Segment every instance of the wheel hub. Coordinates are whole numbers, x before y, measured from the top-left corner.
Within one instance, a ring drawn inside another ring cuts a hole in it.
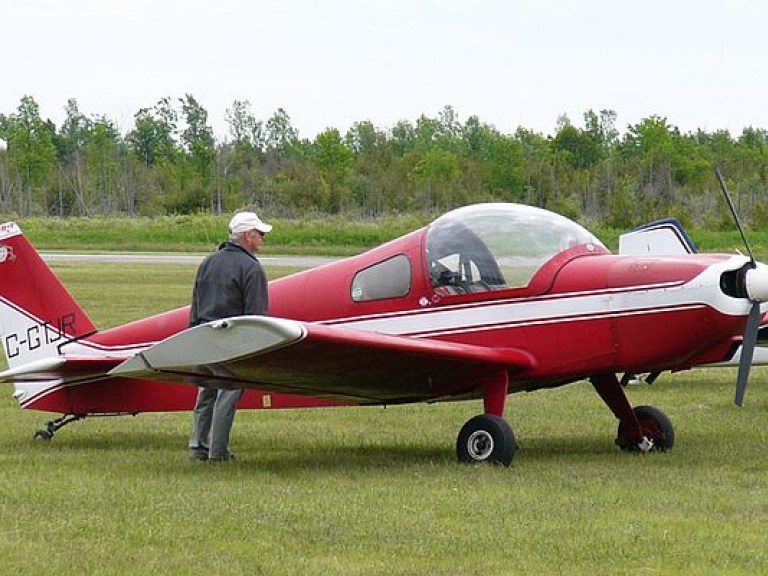
[[[644,435],[642,441],[637,445],[640,452],[649,452],[654,448],[654,444],[653,440],[645,436]]]
[[[480,430],[472,433],[467,440],[467,448],[470,455],[474,460],[483,461],[489,458],[493,451],[494,447],[494,441],[492,436],[486,431]]]

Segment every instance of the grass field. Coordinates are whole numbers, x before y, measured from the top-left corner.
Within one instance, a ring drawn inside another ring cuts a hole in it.
[[[17,221],[32,242],[42,251],[129,252],[171,252],[204,253],[212,251],[224,239],[228,217],[199,214],[145,218],[22,218]],[[371,220],[357,219],[348,215],[340,215],[299,219],[272,219],[262,215],[275,226],[264,247],[264,255],[325,255],[344,256],[353,255],[414,230],[430,222],[430,216],[405,214]],[[734,227],[723,231],[693,229],[688,231],[696,246],[703,251],[721,251],[729,253],[745,250],[740,235]],[[768,260],[768,230],[748,230],[748,236],[755,256],[762,261]],[[627,230],[586,226],[612,250],[617,250],[619,235]],[[0,223],[14,218],[0,215]]]
[[[19,410],[7,385],[0,392],[0,574],[438,574],[768,574],[768,426],[768,370],[755,369],[744,409],[732,406],[735,370],[711,369],[662,376],[655,385],[630,388],[633,403],[656,405],[667,412],[676,426],[677,444],[670,453],[635,456],[622,453],[613,445],[616,422],[587,384],[510,397],[507,414],[521,445],[511,468],[461,466],[455,462],[454,439],[464,421],[482,410],[479,402],[375,408],[332,408],[285,411],[240,411],[235,424],[232,447],[241,460],[221,465],[188,461],[185,446],[191,423],[190,414],[147,414],[134,417],[91,419],[65,427],[49,444],[31,438],[49,415]],[[105,327],[187,303],[194,266],[89,265],[57,264],[56,271],[99,326]],[[273,279],[288,270],[267,269]]]
[[[30,239],[39,249],[47,251],[96,251],[145,252],[149,251],[206,253],[212,251],[225,239],[229,216],[196,215],[149,218],[23,218],[18,222]],[[273,254],[328,255],[344,256],[354,254],[421,227],[428,222],[429,218],[404,215],[373,220],[363,220],[343,215],[287,220],[269,218],[263,215],[274,227],[264,248],[264,252]]]

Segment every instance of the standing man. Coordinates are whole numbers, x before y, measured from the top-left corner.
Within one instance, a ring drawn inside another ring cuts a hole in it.
[[[242,212],[234,215],[229,224],[229,241],[220,245],[218,251],[206,257],[199,267],[196,275],[190,312],[189,327],[228,317],[246,315],[266,315],[268,308],[268,292],[266,275],[255,254],[263,244],[265,235],[272,230],[272,226],[265,223],[253,212]],[[229,439],[237,404],[243,393],[242,389],[235,390],[201,387],[198,392],[194,415],[193,431],[189,441],[190,457],[197,460],[224,461],[233,460],[234,456],[229,450]]]

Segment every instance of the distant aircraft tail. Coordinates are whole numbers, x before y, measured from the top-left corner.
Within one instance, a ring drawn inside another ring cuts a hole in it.
[[[620,236],[619,241],[619,255],[628,255],[645,256],[652,255],[681,255],[697,253],[697,249],[685,230],[681,222],[673,218],[668,218],[651,222],[640,226]]]
[[[72,340],[94,333],[97,329],[25,236],[15,222],[0,224],[0,329],[4,351],[10,369],[32,364],[61,355],[59,347]]]

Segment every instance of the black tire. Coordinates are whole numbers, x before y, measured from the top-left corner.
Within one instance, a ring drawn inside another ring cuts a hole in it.
[[[644,436],[653,441],[652,451],[664,452],[673,449],[675,438],[674,428],[669,418],[660,410],[651,406],[639,406],[634,408],[634,412],[638,419]],[[620,422],[618,430],[617,444],[625,451],[638,451],[639,447],[635,444],[629,443],[625,440],[625,428]]]
[[[484,463],[488,462],[507,466],[511,464],[517,447],[512,429],[504,419],[495,415],[483,414],[475,417],[466,422],[458,435],[456,449],[459,462],[467,463]]]
[[[46,430],[39,430],[33,434],[33,439],[50,441],[52,439],[53,435],[52,433]]]

